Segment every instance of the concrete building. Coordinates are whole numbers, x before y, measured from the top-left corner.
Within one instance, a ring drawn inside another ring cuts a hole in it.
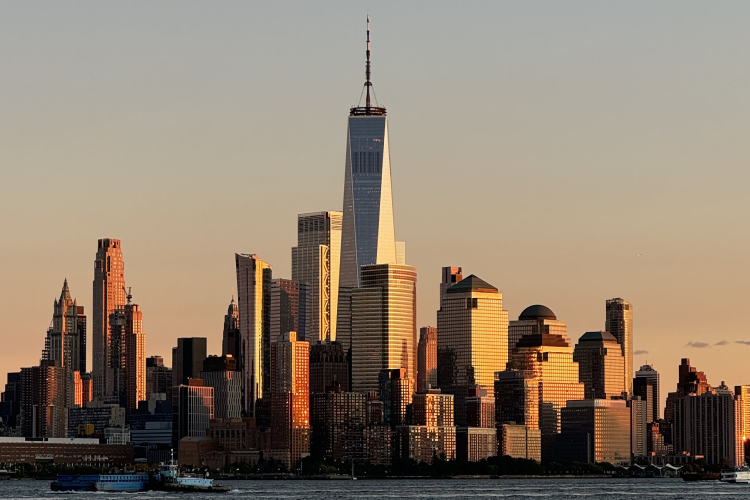
[[[437,327],[420,327],[420,335],[418,345],[417,392],[423,392],[431,388],[437,388]]]
[[[624,383],[628,393],[632,395],[633,367],[633,306],[628,302],[620,298],[614,298],[606,301],[606,315],[605,330],[613,335],[621,347],[621,351],[623,355],[625,363]]]
[[[626,402],[630,409],[630,419],[631,427],[630,432],[631,448],[631,452],[634,457],[643,457],[648,455],[648,425],[651,414],[649,411],[650,407],[647,401],[638,396],[634,396]]]
[[[478,388],[471,390],[465,401],[466,413],[466,419],[468,427],[479,427],[495,429],[496,425],[495,402],[495,398],[488,395],[487,389]]]
[[[298,214],[297,225],[297,246],[292,248],[292,281],[306,284],[307,307],[304,325],[297,325],[298,333],[303,335],[301,340],[308,340],[312,346],[316,341],[336,341],[336,325],[338,310],[339,271],[341,256],[342,212],[329,211],[303,214]]]
[[[40,366],[21,369],[21,391],[20,406],[21,432],[23,436],[31,438],[62,438],[67,436],[67,418],[66,395],[67,377],[68,371],[61,367],[59,361],[42,361]]]
[[[214,388],[204,386],[203,381],[199,379],[189,379],[187,385],[175,386],[173,390],[173,445],[178,447],[184,437],[205,437],[206,430],[209,426],[210,420],[214,418]]]
[[[503,423],[499,423],[497,429],[498,449],[497,456],[509,456],[515,458],[534,459],[532,460],[541,461],[541,431],[522,424]]]
[[[257,402],[269,388],[270,376],[270,354],[271,344],[270,327],[272,267],[254,254],[235,254],[240,322],[241,339],[243,350],[240,362],[243,384],[243,410],[250,416],[255,416]]]
[[[503,310],[502,296],[495,287],[471,274],[445,291],[438,314],[438,357],[437,382],[442,391],[454,395],[456,421],[459,426],[466,426],[465,407],[465,399],[471,390],[478,386],[487,390],[491,394],[494,389],[494,373],[505,369],[508,358],[507,344],[508,326],[508,312]]]
[[[237,371],[237,363],[233,356],[229,355],[222,356],[210,356],[203,361],[203,370],[200,374],[200,378],[204,381],[204,385],[214,389],[214,418],[221,419],[237,419],[242,417],[241,384],[241,372]]]
[[[413,399],[413,412],[412,423],[416,425],[432,427],[449,427],[454,425],[454,396],[449,394],[442,394],[439,389],[432,389],[426,392],[414,394]]]
[[[414,392],[414,379],[407,377],[405,369],[386,369],[380,371],[378,379],[378,398],[383,402],[384,418],[384,423],[394,428],[398,426],[409,424],[408,410],[412,402],[412,396]]]
[[[365,429],[368,425],[366,410],[367,396],[362,393],[344,392],[340,390],[311,394],[311,403],[312,440],[310,452],[313,456],[323,458],[327,457],[342,461],[347,460],[362,460],[364,455],[364,447]]]
[[[325,341],[311,344],[310,349],[310,394],[329,392],[329,388],[336,386],[340,387],[344,391],[349,390],[349,363],[347,353],[340,342],[334,341]]]
[[[509,357],[519,340],[526,335],[554,334],[558,335],[567,336],[567,328],[565,322],[557,319],[552,310],[545,306],[537,304],[527,307],[519,316],[518,320],[509,322],[508,331],[508,349]]]
[[[580,337],[574,351],[573,360],[578,363],[579,371],[579,381],[584,384],[584,394],[586,399],[605,399],[622,398],[626,388],[623,377],[625,366],[624,358],[617,340],[607,331],[593,331],[586,333]]]
[[[396,429],[397,436],[394,453],[396,457],[404,459],[408,458],[420,462],[430,463],[434,457],[443,457],[447,460],[452,460],[456,458],[456,427],[403,426]]]
[[[556,457],[560,459],[584,462],[608,462],[614,465],[629,465],[631,461],[630,424],[630,411],[625,400],[598,400],[568,401],[565,407],[561,409],[561,423],[562,431],[557,441]]]
[[[378,391],[378,376],[381,369],[404,369],[408,378],[414,379],[416,372],[416,291],[417,274],[415,267],[391,264],[362,265],[361,272],[361,287],[354,290],[352,296],[352,341],[351,348],[352,378],[352,391],[357,392]]]
[[[496,429],[492,428],[466,427],[456,427],[456,459],[474,462],[479,461],[497,455],[498,450]]]
[[[110,366],[110,329],[109,318],[112,313],[126,304],[126,297],[124,271],[124,264],[120,240],[107,238],[98,240],[98,247],[94,265],[92,331],[93,379],[94,397],[112,396],[114,388]]]

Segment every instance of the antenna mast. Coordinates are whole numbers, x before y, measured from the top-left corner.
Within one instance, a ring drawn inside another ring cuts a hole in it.
[[[367,16],[367,28],[366,63],[366,80],[365,84],[366,90],[366,108],[369,109],[370,107],[370,88],[372,84],[370,80],[371,73],[370,66],[370,40],[369,13]]]

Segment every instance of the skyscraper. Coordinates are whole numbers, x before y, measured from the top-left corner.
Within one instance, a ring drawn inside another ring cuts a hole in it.
[[[310,390],[311,394],[328,392],[336,387],[340,390],[346,392],[349,387],[349,364],[347,354],[342,345],[338,342],[322,341],[324,342],[314,343],[310,346]]]
[[[126,351],[125,355],[126,391],[126,409],[137,409],[139,401],[147,401],[146,386],[146,337],[142,328],[143,314],[139,305],[131,302],[130,292],[127,297],[128,302],[125,306],[126,328]]]
[[[659,374],[651,365],[647,364],[640,367],[640,368],[635,374],[635,379],[645,378],[650,380],[654,391],[653,405],[653,416],[649,416],[649,422],[658,422],[660,415],[660,389]]]
[[[299,283],[292,280],[276,278],[271,281],[270,339],[273,343],[279,335],[293,331],[298,332],[300,340],[305,340],[305,326],[307,303],[307,283]]]
[[[67,411],[65,398],[66,372],[61,366],[59,361],[43,360],[40,365],[28,368],[22,368],[20,377],[21,389],[20,408],[21,430],[24,437],[67,437]]]
[[[438,334],[437,385],[446,393],[455,395],[454,402],[456,406],[454,412],[457,426],[465,426],[465,399],[473,388],[478,386],[488,390],[488,394],[492,395],[494,391],[494,373],[505,369],[508,358],[507,343],[508,321],[508,312],[503,309],[502,296],[495,287],[474,275],[470,275],[446,290],[438,314]]]
[[[120,240],[107,238],[98,240],[98,248],[94,264],[92,337],[93,337],[93,373],[94,396],[99,397],[112,394],[114,387],[113,380],[108,380],[108,373],[107,369],[110,365],[110,328],[109,319],[111,314],[117,309],[125,305],[126,301],[124,270],[124,264]]]
[[[188,384],[188,379],[193,378],[199,378],[199,375],[203,368],[203,363],[207,356],[207,339],[202,337],[193,337],[191,338],[177,338],[178,343],[177,347],[173,348],[172,363],[172,374],[173,386],[183,385]]]
[[[614,337],[610,333],[603,331],[596,332],[586,332],[580,339],[574,350],[573,360],[578,363],[579,371],[579,381],[584,384],[585,399],[606,399],[621,398],[625,388],[623,377],[624,359],[619,345]]]
[[[620,345],[625,362],[624,381],[625,387],[629,394],[632,394],[633,368],[633,308],[631,304],[620,298],[615,298],[606,301],[606,317],[605,330],[612,334]]]
[[[537,304],[528,307],[522,311],[517,320],[509,322],[508,333],[508,354],[511,355],[518,341],[525,335],[552,334],[567,335],[567,328],[565,322],[557,319],[553,311],[546,306]]]
[[[270,327],[272,267],[254,254],[235,254],[242,349],[240,360],[243,384],[243,409],[249,416],[255,416],[256,403],[268,389],[270,378],[270,350],[271,346]]]
[[[338,307],[339,270],[341,255],[342,212],[329,211],[313,213],[299,214],[297,222],[298,245],[292,248],[292,280],[307,285],[307,293],[310,307],[305,316],[305,331],[297,331],[302,338],[312,343],[317,340],[336,340],[336,326]]]
[[[433,327],[422,327],[420,330],[420,336],[418,344],[417,392],[423,392],[428,389],[437,387],[437,328]]]
[[[395,236],[387,117],[385,107],[371,106],[369,19],[368,17],[365,83],[366,105],[351,108],[348,122],[342,226],[340,277],[339,283],[340,291],[338,327],[342,327],[343,338],[339,338],[345,348],[349,347],[351,307],[351,291],[360,285],[360,269],[362,265],[379,264],[398,264]]]
[[[236,360],[230,354],[221,356],[210,356],[204,360],[200,377],[204,382],[205,386],[214,388],[214,418],[223,419],[241,418],[241,375],[237,368]]]
[[[416,364],[416,287],[417,275],[415,267],[393,264],[376,264],[363,266],[361,270],[361,287],[354,290],[352,298],[352,316],[353,334],[351,343],[352,387],[353,392],[365,392],[378,390],[378,376],[381,369],[405,369],[407,378],[414,379]]]
[[[239,361],[241,349],[241,338],[239,316],[239,310],[233,296],[224,319],[224,324],[222,342],[222,355],[232,355],[235,359]]]

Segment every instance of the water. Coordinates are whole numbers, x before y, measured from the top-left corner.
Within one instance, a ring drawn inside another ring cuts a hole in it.
[[[461,500],[502,499],[528,500],[541,498],[554,499],[588,499],[609,498],[659,499],[663,500],[716,498],[724,500],[745,499],[750,493],[750,485],[731,485],[712,481],[687,483],[678,479],[534,479],[512,480],[508,479],[446,480],[362,480],[312,481],[300,480],[278,481],[219,481],[231,488],[231,493],[216,495],[144,492],[132,494],[126,493],[54,493],[49,488],[50,481],[0,481],[0,498],[62,500],[82,498],[92,500],[171,497],[192,500],[206,498],[238,498],[291,500],[300,499],[323,500],[356,499],[453,499]]]

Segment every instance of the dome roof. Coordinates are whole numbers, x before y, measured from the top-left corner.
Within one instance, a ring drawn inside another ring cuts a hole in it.
[[[556,320],[556,317],[552,310],[545,306],[537,304],[527,307],[519,316],[518,320],[530,320],[547,319]]]

